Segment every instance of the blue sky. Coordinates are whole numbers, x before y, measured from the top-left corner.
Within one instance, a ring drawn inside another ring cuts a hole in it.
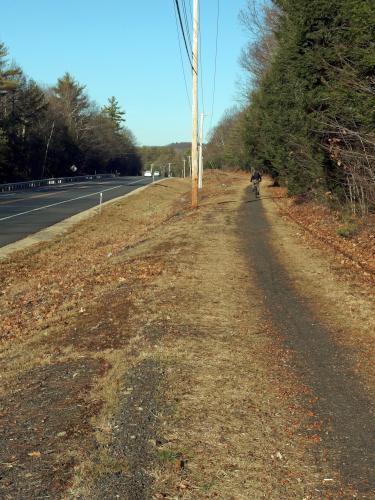
[[[182,69],[172,0],[0,0],[0,40],[8,46],[10,58],[17,62],[28,76],[43,84],[54,84],[67,70],[82,84],[86,84],[88,95],[100,105],[105,104],[108,97],[114,95],[126,111],[127,125],[134,133],[139,144],[160,145],[178,141],[189,141],[191,134],[191,112],[187,99]],[[237,89],[236,83],[241,73],[238,61],[241,49],[248,40],[238,21],[238,12],[246,4],[245,0],[220,0],[220,19],[217,66],[216,91],[213,125],[219,120],[225,110],[235,104]],[[206,113],[211,113],[215,49],[217,0],[200,0],[203,82],[203,91]],[[187,63],[187,53],[183,52],[189,94],[191,94],[191,76]],[[184,0],[188,8],[193,0]],[[208,116],[207,125],[212,121]]]

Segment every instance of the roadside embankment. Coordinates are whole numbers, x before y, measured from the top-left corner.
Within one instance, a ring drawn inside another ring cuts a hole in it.
[[[39,243],[49,241],[57,237],[63,235],[74,227],[77,223],[99,214],[101,208],[106,207],[111,204],[132,196],[139,193],[149,186],[139,187],[134,191],[107,201],[101,204],[78,213],[72,216],[67,217],[63,220],[31,234],[5,246],[0,247],[0,261],[11,257],[14,253],[31,247]],[[57,192],[49,192],[39,195],[35,195],[31,198],[36,198],[56,196]],[[68,201],[69,200],[59,200],[57,206]],[[43,207],[35,207],[31,212],[41,209]],[[91,197],[91,193],[82,197],[84,198]],[[28,228],[28,230],[34,226],[31,224]],[[79,186],[81,188],[87,186]],[[113,189],[109,187],[109,191]],[[137,181],[134,184],[141,182]]]
[[[0,461],[3,465],[0,483],[0,496],[12,498],[122,498],[132,500],[159,498],[281,499],[372,498],[375,491],[371,470],[374,464],[373,431],[374,376],[369,360],[375,351],[371,328],[374,308],[362,285],[350,288],[350,275],[344,281],[323,248],[311,248],[310,242],[301,240],[298,227],[278,216],[271,192],[263,191],[261,200],[254,200],[245,175],[208,172],[198,211],[190,209],[190,181],[173,179],[156,184],[127,200],[118,201],[64,235],[17,254],[13,260],[1,263],[2,294],[0,298],[2,351],[1,356],[0,426],[7,431],[0,438]],[[350,301],[361,298],[349,321],[342,321]]]
[[[102,387],[97,381],[102,379],[105,373],[118,373],[110,366],[119,367],[120,373],[127,372],[132,358],[129,354],[137,342],[137,335],[126,326],[126,319],[134,313],[132,306],[137,289],[142,291],[163,269],[160,255],[150,255],[144,258],[124,259],[126,252],[151,237],[153,231],[174,216],[178,207],[186,203],[185,195],[190,190],[187,184],[171,179],[153,185],[131,197],[115,201],[98,214],[77,224],[66,233],[57,235],[54,239],[26,248],[0,263],[1,294],[0,299],[0,338],[1,348],[0,427],[5,430],[0,439],[0,461],[3,465],[0,483],[0,497],[36,498],[45,494],[56,498],[70,484],[75,464],[80,462],[80,449],[88,451],[94,432],[90,419],[99,412],[105,399],[117,398],[117,386]],[[108,391],[104,396],[99,393],[103,390]]]

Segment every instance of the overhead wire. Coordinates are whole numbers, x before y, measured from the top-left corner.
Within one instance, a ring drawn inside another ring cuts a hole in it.
[[[191,0],[189,0],[189,6],[190,10],[189,8],[190,16],[190,23],[192,27],[193,24],[193,10]]]
[[[209,129],[211,129],[213,120],[214,110],[215,99],[216,87],[217,65],[218,46],[219,30],[220,8],[220,0],[217,0],[217,10],[216,31],[215,56],[214,63],[214,70],[213,91],[212,103],[211,112],[210,125]]]
[[[184,15],[185,24],[187,35],[188,40],[189,44],[189,47],[192,47],[192,40],[191,35],[192,27],[189,22],[187,12],[186,4],[185,0],[182,0],[183,11]]]
[[[192,69],[195,73],[195,69],[193,65],[189,49],[188,48],[185,31],[182,20],[181,12],[180,7],[178,0],[175,0],[175,4],[177,9],[178,17],[184,41],[186,52]]]
[[[182,0],[182,8],[181,10],[179,0],[174,0],[174,6],[176,22],[176,26],[178,31],[178,37],[181,61],[183,70],[185,86],[189,104],[191,102],[187,84],[185,71],[182,54],[180,35],[180,30],[183,37],[185,48],[191,68],[195,73],[195,69],[192,58],[194,58],[193,52],[189,50],[188,45],[192,46],[191,41],[191,30],[193,30],[192,7],[191,0],[189,0],[190,12],[190,16],[188,16],[186,4],[185,0]],[[215,47],[214,68],[213,85],[211,109],[210,120],[210,125],[209,129],[211,129],[213,121],[216,93],[217,64],[218,50],[219,29],[220,15],[220,0],[217,0],[216,33]],[[201,27],[199,27],[199,48],[198,59],[200,66],[201,101],[203,113],[205,114],[204,86],[202,57],[202,36]]]
[[[203,114],[205,114],[204,94],[203,73],[202,52],[202,44],[201,27],[201,23],[199,23],[199,53],[198,58],[199,56],[200,70],[200,75],[201,95],[201,102]],[[200,16],[200,8],[199,6],[199,18]]]
[[[180,32],[178,24],[177,13],[175,3],[174,5],[174,9],[176,25],[179,47],[180,57],[183,74],[187,99],[189,107],[191,107],[191,102],[190,95],[188,89],[184,63],[182,55],[182,50],[180,36]]]

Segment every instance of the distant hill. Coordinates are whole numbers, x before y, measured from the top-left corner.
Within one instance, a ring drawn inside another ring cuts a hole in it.
[[[191,143],[189,142],[175,142],[177,143],[172,143],[166,146],[167,147],[173,148],[175,151],[179,151],[184,150],[191,149]]]
[[[137,149],[141,158],[145,170],[151,168],[151,165],[163,172],[169,165],[174,176],[181,174],[181,170],[184,164],[184,159],[186,163],[191,150],[191,143],[187,142],[177,142],[162,146],[143,146]]]

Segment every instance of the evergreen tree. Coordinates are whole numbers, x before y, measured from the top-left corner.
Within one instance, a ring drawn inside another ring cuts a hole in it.
[[[69,73],[65,73],[51,89],[42,89],[34,82],[25,77],[20,68],[9,68],[6,61],[7,51],[4,44],[0,44],[0,182],[9,182],[49,176],[67,176],[72,175],[70,168],[73,163],[78,167],[78,174],[86,173],[118,171],[123,174],[139,174],[142,168],[140,157],[137,152],[134,138],[129,130],[121,126],[124,114],[119,107],[115,98],[111,98],[105,112],[97,107],[86,94],[85,86],[78,83]]]
[[[0,92],[3,92],[15,90],[18,84],[18,79],[20,75],[20,70],[17,68],[10,68],[8,67],[6,58],[8,54],[8,51],[4,43],[0,42]]]
[[[58,79],[57,85],[53,89],[53,95],[56,101],[57,108],[59,109],[70,133],[77,139],[79,138],[84,128],[84,124],[89,106],[89,100],[85,92],[85,86],[81,85],[67,72],[63,77]]]
[[[303,0],[274,0],[280,13],[277,22],[272,25],[272,32],[275,39],[274,49],[262,72],[257,74],[257,88],[252,92],[246,119],[246,144],[259,162],[267,165],[287,183],[290,191],[296,193],[310,191],[333,190],[339,195],[344,192],[349,178],[355,176],[369,197],[371,181],[375,176],[374,165],[369,165],[369,159],[375,157],[373,152],[375,121],[375,10],[371,3],[358,0],[312,0],[307,3]],[[265,30],[266,35],[270,37],[270,30]],[[263,45],[257,40],[258,47]]]
[[[116,130],[120,130],[124,121],[125,123],[125,112],[121,108],[116,98],[113,96],[108,99],[108,105],[104,106],[102,110],[105,115],[109,117],[114,124],[116,128]]]

